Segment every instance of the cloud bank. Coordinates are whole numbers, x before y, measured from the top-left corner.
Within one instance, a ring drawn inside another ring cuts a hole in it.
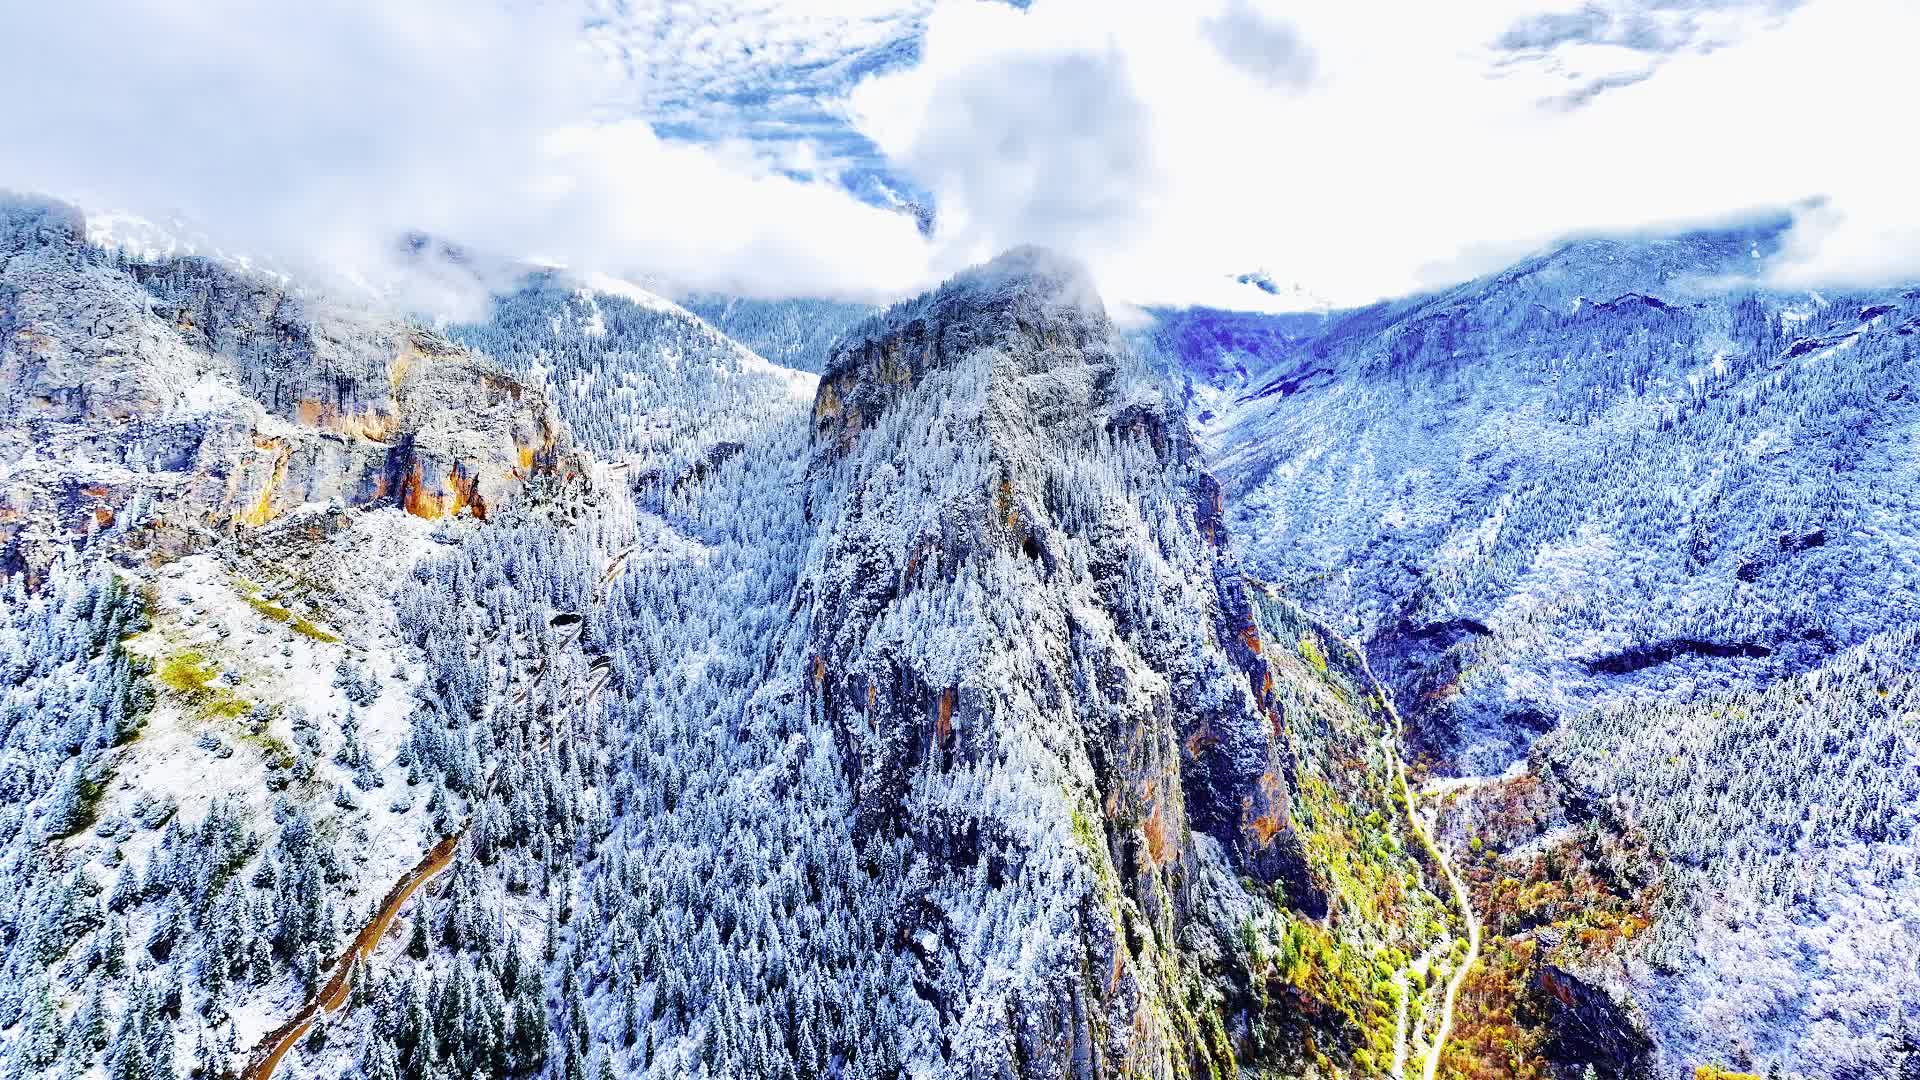
[[[1801,207],[1772,279],[1795,287],[1920,277],[1920,202],[1909,198],[1908,112],[1920,89],[1905,43],[1920,38],[1920,9],[1897,0],[1509,0],[1360,10],[1331,0],[1199,0],[1194,5],[1090,0],[862,0],[856,5],[730,0],[718,8],[658,0],[341,2],[306,6],[77,0],[0,10],[0,92],[10,104],[0,183],[156,217],[180,212],[230,250],[342,268],[377,266],[401,230],[422,229],[474,248],[756,295],[895,296],[1021,242],[1058,246],[1090,263],[1109,298],[1146,303],[1299,304],[1302,296],[1348,305],[1460,280],[1567,233],[1678,225],[1760,207]],[[900,192],[931,193],[937,226],[923,237],[909,215],[873,206]],[[1273,295],[1236,280],[1254,272],[1291,287]]]
[[[1893,1],[1641,0],[1551,8],[1538,2],[1397,6],[1390,15],[1341,3],[1166,5],[1037,0],[1025,11],[993,4],[944,4],[929,16],[921,64],[870,79],[852,94],[854,122],[939,197],[945,242],[1031,238],[1044,207],[1084,195],[1069,233],[1111,293],[1140,300],[1245,303],[1261,300],[1228,276],[1255,269],[1343,305],[1430,287],[1489,269],[1564,234],[1688,224],[1759,207],[1806,206],[1774,279],[1787,284],[1920,276],[1920,204],[1903,196],[1912,156],[1899,134],[1920,87],[1902,44],[1920,34],[1920,9]],[[1055,139],[1060,72],[1097,62],[1108,85],[1123,86],[1080,139]],[[980,84],[1021,108],[955,109]],[[1099,177],[1121,177],[1131,188],[1124,212],[1109,212]],[[1010,182],[989,183],[997,161],[1009,146],[1023,148]],[[1033,176],[1052,178],[1052,190],[1023,195]],[[1125,170],[1084,166],[1103,157],[1125,162]]]
[[[879,296],[924,278],[928,255],[910,217],[863,204],[833,183],[796,178],[741,144],[669,142],[645,122],[610,110],[632,81],[583,35],[579,12],[541,4],[350,0],[310,5],[260,5],[241,0],[200,0],[192,4],[78,0],[62,5],[7,5],[0,22],[10,57],[0,68],[0,100],[9,101],[8,135],[0,145],[0,184],[155,218],[184,217],[221,247],[306,271],[319,267],[365,277],[382,271],[400,233],[419,229],[479,250],[550,258],[590,269],[654,272],[691,285],[747,291]]]

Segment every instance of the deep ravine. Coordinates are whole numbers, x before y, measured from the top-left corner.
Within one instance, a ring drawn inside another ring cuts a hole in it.
[[[1394,778],[1406,806],[1409,823],[1443,871],[1468,932],[1468,952],[1450,976],[1441,1005],[1440,1018],[1429,1046],[1422,1071],[1423,1080],[1436,1080],[1452,1029],[1458,994],[1479,959],[1483,928],[1470,896],[1448,856],[1433,834],[1433,816],[1422,817],[1412,788],[1407,779],[1403,751],[1405,732],[1399,713],[1366,664],[1365,653],[1350,641],[1343,641],[1361,661],[1362,669],[1378,690],[1392,722],[1389,734],[1382,743],[1393,765]],[[1411,969],[1425,959],[1423,955],[1395,974],[1395,985],[1400,991],[1396,1023],[1393,1077],[1403,1078],[1408,1054],[1409,1023],[1406,1001]]]

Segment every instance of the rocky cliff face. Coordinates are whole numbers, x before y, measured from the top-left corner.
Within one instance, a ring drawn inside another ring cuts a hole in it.
[[[29,1031],[33,1068],[108,1060],[118,1076],[191,1053],[209,1074],[270,1058],[261,1036],[300,1010],[370,903],[453,834],[458,853],[429,901],[405,911],[409,946],[388,935],[367,986],[278,1059],[291,1075],[540,1074],[1069,1078],[1389,1075],[1423,1057],[1466,943],[1405,800],[1391,715],[1359,652],[1237,568],[1221,500],[1173,399],[1115,333],[1081,270],[1038,251],[1013,252],[848,333],[817,387],[639,291],[534,279],[468,337],[526,376],[516,383],[442,339],[204,262],[128,263],[82,243],[73,215],[40,207],[10,216],[3,257],[7,550],[9,595],[0,633],[31,661],[0,681],[7,793],[25,812],[0,821],[14,895],[61,898],[0,928],[0,1030]],[[123,1017],[114,1047],[46,1041],[90,985]],[[578,461],[535,386],[548,387],[597,459],[592,503],[548,498]],[[146,958],[96,975],[81,957],[122,955],[130,933]],[[429,528],[400,512],[495,519],[485,526]]]
[[[1024,706],[1062,719],[1077,738],[1119,747],[1149,730],[1134,758],[1103,763],[1126,776],[1121,802],[1169,839],[1186,833],[1189,811],[1251,877],[1289,883],[1303,908],[1322,908],[1288,819],[1292,752],[1256,681],[1263,676],[1244,583],[1221,553],[1226,537],[1202,533],[1216,496],[1183,425],[1122,355],[1086,281],[1030,250],[991,265],[843,343],[815,401],[817,477],[837,479],[851,471],[859,515],[830,529],[828,559],[860,571],[824,579],[819,600],[830,617],[815,624],[821,654],[843,655],[869,634],[874,617],[925,582],[943,586],[969,571],[1009,576],[1009,593],[1060,600],[1031,606],[1007,626],[962,623],[953,638],[987,668],[1009,665]],[[907,653],[879,659],[878,677],[845,672],[820,680],[829,715],[839,722],[868,695],[883,713],[882,688],[934,718],[924,741],[890,747],[869,766],[877,793],[896,795],[902,776],[939,751],[976,761],[991,758],[998,694],[959,696],[963,672]],[[890,460],[870,461],[869,441],[892,457],[902,437],[936,452],[943,435],[953,439],[952,471],[904,475]],[[1180,866],[1186,855],[1179,840],[1165,839],[1155,858],[1123,861]],[[1165,598],[1172,608],[1145,609],[1140,594]],[[942,414],[913,416],[915,396]],[[1089,732],[1073,713],[1100,721]]]
[[[398,505],[419,516],[485,515],[515,500],[528,483],[578,470],[543,398],[428,331],[300,295],[278,283],[195,258],[134,263],[88,246],[78,212],[53,204],[15,202],[0,205],[0,440],[7,454],[0,489],[0,545],[10,566],[42,567],[55,546],[98,529],[144,525],[175,546],[200,530],[261,526],[305,504]],[[161,502],[167,512],[148,522],[143,512]],[[121,522],[130,509],[144,520]]]
[[[810,709],[840,740],[856,794],[858,834],[867,845],[908,844],[942,868],[898,931],[926,960],[954,956],[935,992],[960,1073],[1003,1076],[1217,1075],[1301,1049],[1268,1044],[1269,1028],[1328,1019],[1330,1047],[1364,1045],[1366,1037],[1291,997],[1267,1011],[1257,987],[1267,975],[1246,940],[1292,921],[1318,926],[1345,903],[1329,851],[1309,849],[1310,780],[1330,771],[1327,734],[1312,721],[1329,707],[1370,732],[1346,748],[1377,760],[1383,715],[1368,713],[1355,690],[1315,690],[1327,675],[1311,630],[1276,641],[1255,615],[1257,590],[1233,567],[1217,495],[1176,407],[1118,340],[1082,272],[1041,251],[1016,251],[849,332],[835,350],[816,396],[808,514],[818,533],[798,604],[808,620]],[[1375,787],[1359,791],[1390,819],[1383,766]]]

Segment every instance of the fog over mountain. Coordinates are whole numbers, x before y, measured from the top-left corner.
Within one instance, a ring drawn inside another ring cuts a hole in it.
[[[0,12],[10,124],[0,166],[0,1078],[138,1080],[1195,1078],[1920,1079],[1920,220],[1903,184],[1915,11],[1879,0],[1517,1],[1427,11],[1224,0],[1181,6],[1053,0],[325,5],[83,3]]]

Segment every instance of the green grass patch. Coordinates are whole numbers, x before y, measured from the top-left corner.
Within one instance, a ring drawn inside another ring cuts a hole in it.
[[[1312,634],[1303,634],[1299,640],[1298,648],[1303,658],[1324,678],[1329,678],[1329,667],[1327,659],[1317,639]]]
[[[283,741],[270,734],[260,733],[238,735],[239,740],[260,750],[270,766],[276,769],[291,768],[295,761],[292,749]]]
[[[337,643],[341,641],[341,637],[314,621],[261,597],[257,589],[248,583],[237,579],[232,583],[247,604],[257,613],[270,620],[287,626],[295,632],[321,643]]]
[[[220,669],[196,650],[183,650],[162,658],[155,675],[163,685],[181,695],[188,696],[209,691]]]
[[[161,657],[155,669],[155,679],[203,718],[233,720],[245,715],[252,705],[246,698],[217,682],[221,668],[196,650],[184,649]]]

